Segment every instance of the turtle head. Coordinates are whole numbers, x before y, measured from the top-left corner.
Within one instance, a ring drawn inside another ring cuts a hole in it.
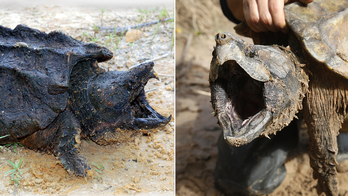
[[[234,35],[229,33],[218,33],[215,38],[216,42],[211,63],[209,79],[211,90],[211,100],[215,115],[218,119],[219,125],[222,127],[225,140],[231,145],[238,146],[245,144],[262,135],[268,137],[268,135],[274,133],[290,123],[297,112],[302,106],[302,100],[307,89],[308,79],[305,73],[300,69],[300,65],[290,51],[276,46],[264,46],[248,44]]]
[[[134,129],[141,128],[154,128],[166,124],[170,121],[171,116],[167,118],[161,115],[150,106],[147,100],[145,93],[144,88],[148,81],[152,78],[158,79],[157,73],[153,70],[154,62],[142,64],[132,70],[124,72],[120,71],[113,71],[104,73],[94,78],[88,88],[90,100],[93,106],[98,112],[100,116],[109,123],[117,126]]]

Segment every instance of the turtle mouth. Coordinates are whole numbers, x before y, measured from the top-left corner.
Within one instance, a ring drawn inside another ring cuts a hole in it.
[[[234,60],[228,60],[221,65],[219,69],[218,79],[212,84],[212,92],[213,100],[216,100],[219,104],[219,109],[217,110],[217,114],[220,126],[223,128],[225,139],[229,141],[230,144],[237,146],[247,143],[259,136],[264,131],[266,126],[272,121],[272,113],[267,108],[267,103],[268,99],[263,96],[266,94],[265,89],[266,82],[256,80],[249,76],[245,70]]]
[[[138,128],[143,128],[148,129],[155,128],[157,127],[166,125],[171,119],[171,115],[167,118],[163,116],[156,111],[150,106],[148,101],[147,100],[144,89],[142,89],[137,97],[130,103],[132,115],[134,118],[134,125]]]
[[[154,64],[153,62],[143,64],[136,68],[136,78],[140,79],[139,84],[139,93],[130,103],[131,111],[134,118],[134,124],[136,128],[140,128],[149,129],[154,128],[165,125],[171,120],[171,115],[167,118],[163,116],[153,109],[148,102],[146,97],[144,88],[150,79],[153,78],[159,80],[157,73],[153,70]],[[136,89],[136,85],[133,85]]]
[[[119,71],[107,72],[99,75],[95,77],[90,81],[86,92],[92,105],[98,119],[103,119],[97,122],[106,121],[105,125],[119,127],[123,129],[149,129],[158,127],[167,124],[171,119],[171,115],[167,118],[158,113],[152,108],[147,100],[145,93],[144,88],[150,79],[154,78],[158,79],[157,74],[153,69],[154,64],[151,62],[142,64],[132,70],[124,72]],[[73,96],[78,95],[77,93],[72,92]],[[88,112],[84,112],[84,115],[88,115]]]

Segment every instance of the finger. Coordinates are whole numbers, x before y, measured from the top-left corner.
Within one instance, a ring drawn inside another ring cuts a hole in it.
[[[244,0],[243,3],[243,8],[245,19],[247,23],[252,30],[256,32],[263,32],[267,31],[267,28],[263,27],[263,26],[260,22],[258,10],[256,0]]]
[[[243,11],[245,20],[250,28],[251,29],[256,32],[261,32],[252,24],[250,16],[250,5],[249,7],[250,2],[248,2],[253,0],[243,0]]]
[[[271,15],[268,8],[269,7],[268,0],[258,0],[258,6],[260,21],[263,25],[266,28],[270,31],[277,32],[279,31],[273,24],[272,16]]]
[[[289,30],[287,26],[285,21],[284,8],[284,3],[283,1],[275,0],[269,0],[269,10],[272,17],[273,23],[275,27],[284,33],[287,33]]]

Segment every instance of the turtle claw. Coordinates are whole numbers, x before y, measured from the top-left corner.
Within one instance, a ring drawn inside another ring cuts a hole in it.
[[[70,175],[74,175],[82,177],[86,177],[87,171],[91,169],[88,165],[87,162],[86,158],[76,153],[71,154],[68,152],[65,153],[58,157],[64,166],[64,167],[69,174]]]

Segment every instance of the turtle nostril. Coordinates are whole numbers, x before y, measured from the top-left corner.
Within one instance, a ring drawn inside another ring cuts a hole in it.
[[[216,44],[219,45],[224,45],[230,43],[231,39],[231,35],[230,37],[228,33],[218,33],[215,37]]]
[[[227,38],[226,37],[226,36],[223,32],[221,35],[220,33],[220,38],[223,39]]]

